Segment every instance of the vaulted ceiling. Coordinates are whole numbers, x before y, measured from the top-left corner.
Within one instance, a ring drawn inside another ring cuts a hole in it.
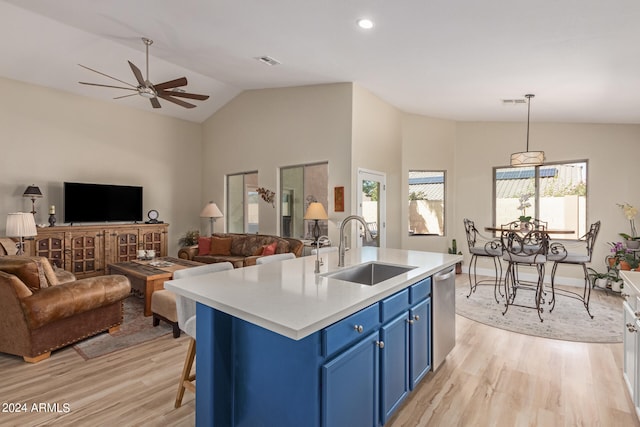
[[[465,121],[526,121],[526,104],[502,102],[533,93],[531,120],[606,123],[640,123],[640,3],[635,0],[540,0],[532,3],[519,0],[326,0],[313,2],[305,0],[135,0],[0,0],[0,76],[201,123],[242,90],[353,81],[405,112]],[[145,47],[140,38],[150,38],[149,79],[157,83],[184,76],[189,80],[185,91],[212,95],[208,101],[194,101],[196,108],[188,109],[160,100],[163,108],[154,110],[148,100],[137,95],[121,99],[112,99],[127,93],[123,90],[79,85],[79,81],[122,86],[118,82],[78,66],[82,64],[133,85],[136,81],[127,61],[131,61],[145,73]],[[371,30],[360,29],[355,22],[363,16],[375,21]],[[272,67],[256,59],[267,55],[281,63]]]

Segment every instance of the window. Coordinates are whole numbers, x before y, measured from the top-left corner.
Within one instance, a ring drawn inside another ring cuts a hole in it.
[[[258,186],[258,172],[243,173],[230,175],[227,176],[227,231],[231,233],[258,233],[259,229],[259,197],[256,190]]]
[[[314,164],[286,167],[280,169],[281,234],[283,237],[312,238],[315,221],[304,221],[303,217],[309,204],[316,201],[321,203],[328,213],[328,162]],[[319,220],[320,235],[328,235],[328,221]]]
[[[432,235],[443,236],[445,228],[445,171],[418,171],[414,170],[409,172],[409,189],[408,230],[410,236],[427,235]]]
[[[585,234],[587,230],[586,213],[587,189],[587,161],[576,161],[568,163],[549,163],[535,167],[520,167],[494,168],[494,196],[495,200],[494,223],[499,225],[518,220],[520,216],[530,216],[547,222],[549,229],[575,230],[574,235],[566,234],[555,236],[559,238],[577,238]]]

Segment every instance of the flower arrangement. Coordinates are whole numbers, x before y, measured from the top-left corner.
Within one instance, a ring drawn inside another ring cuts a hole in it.
[[[635,218],[638,213],[638,209],[625,202],[626,203],[616,205],[621,208],[625,216],[630,223],[631,235],[624,233],[619,233],[620,236],[628,240],[632,240],[638,238],[635,226]]]
[[[526,209],[530,207],[531,207],[531,203],[529,203],[529,198],[534,194],[529,193],[525,194],[524,194],[519,197],[519,202],[520,204],[517,209],[523,212],[519,219],[522,222],[528,222],[531,220],[531,216],[527,216],[526,213]]]
[[[633,251],[625,247],[622,242],[608,242],[611,247],[611,251],[612,255],[608,257],[611,261],[610,265],[616,269],[628,270],[633,269],[637,269],[640,264],[640,259],[636,258]]]

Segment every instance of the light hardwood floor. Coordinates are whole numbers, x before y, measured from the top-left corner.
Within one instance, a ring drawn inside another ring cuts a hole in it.
[[[558,341],[517,334],[494,328],[456,316],[457,345],[437,373],[430,373],[387,425],[392,427],[415,426],[620,426],[640,427],[622,378],[622,344],[589,344]],[[186,391],[182,407],[174,410],[173,405],[188,342],[186,338],[174,339],[168,335],[159,339],[99,358],[86,361],[70,347],[54,352],[49,359],[34,365],[24,363],[21,358],[0,354],[0,403],[26,403],[28,412],[15,413],[0,412],[0,426],[32,426],[49,425],[194,426],[194,395]],[[33,403],[59,404],[61,412],[31,412]],[[64,413],[64,403],[69,405],[69,413]],[[492,290],[485,287],[478,292]]]

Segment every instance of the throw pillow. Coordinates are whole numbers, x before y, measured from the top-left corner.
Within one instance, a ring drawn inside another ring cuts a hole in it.
[[[212,237],[211,240],[211,246],[210,255],[221,255],[226,256],[231,255],[231,248],[232,238],[228,238]]]
[[[269,245],[265,246],[263,251],[262,254],[264,256],[270,255],[274,255],[276,251],[277,246],[277,242],[274,242]]]
[[[199,237],[198,240],[198,255],[200,256],[209,254],[211,246],[211,238],[209,237]]]

